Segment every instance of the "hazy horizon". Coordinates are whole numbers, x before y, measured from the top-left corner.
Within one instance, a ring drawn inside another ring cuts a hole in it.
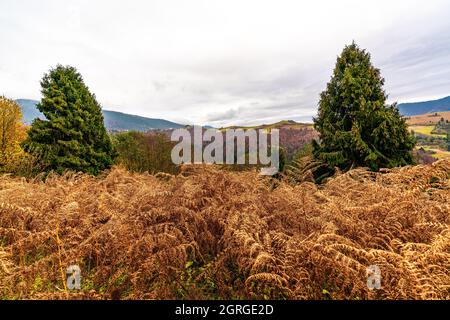
[[[450,95],[450,3],[444,0],[428,1],[379,1],[373,4],[356,1],[226,1],[129,1],[124,4],[119,1],[45,1],[3,0],[0,4],[0,34],[5,50],[0,51],[0,93],[9,97],[40,100],[40,78],[57,64],[72,65],[78,69],[91,90],[105,109],[181,123],[219,126],[270,123],[282,120],[306,121],[316,114],[318,99],[330,77],[337,57],[345,46],[354,41],[371,53],[374,65],[381,70],[390,102],[412,102],[437,99]]]

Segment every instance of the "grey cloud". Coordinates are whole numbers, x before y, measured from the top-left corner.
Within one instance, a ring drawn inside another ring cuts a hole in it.
[[[116,0],[105,1],[68,0],[69,5],[53,0],[30,1],[16,0],[1,0],[0,5],[0,36],[7,45],[7,50],[0,50],[0,89],[14,98],[40,98],[39,81],[45,71],[59,62],[76,66],[83,75],[88,85],[105,107],[118,106],[115,110],[151,117],[177,121],[188,118],[189,122],[199,124],[212,122],[216,125],[255,124],[286,120],[308,121],[316,114],[319,95],[329,81],[337,54],[353,39],[371,52],[374,64],[381,69],[386,81],[386,90],[394,102],[450,94],[450,5],[448,1],[402,0],[394,1],[380,0],[376,8],[368,3],[344,0],[338,6],[334,0],[300,1],[246,1],[230,0],[226,2],[215,0],[191,3],[174,0],[133,1],[132,5]],[[67,27],[65,15],[80,12],[80,22]],[[363,17],[350,20],[344,17]],[[403,9],[409,7],[408,15]]]
[[[210,122],[212,122],[228,120],[237,118],[239,115],[239,110],[237,109],[229,109],[228,111],[211,114],[208,115],[206,120]]]

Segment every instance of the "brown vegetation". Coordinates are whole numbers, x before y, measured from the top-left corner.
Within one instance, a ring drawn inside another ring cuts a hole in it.
[[[409,167],[375,173],[360,168],[337,176],[321,187],[307,182],[295,185],[272,181],[253,172],[225,172],[212,167],[184,167],[179,176],[135,174],[116,168],[99,178],[74,174],[48,177],[45,183],[38,180],[30,181],[6,176],[0,177],[0,297],[4,299],[18,298],[85,299],[236,299],[240,298],[309,299],[450,299],[450,162],[440,161],[428,166]],[[82,272],[82,291],[68,292],[65,288],[65,268],[74,264],[80,265]],[[382,289],[372,291],[367,288],[367,268],[377,264],[382,270]]]
[[[408,117],[407,120],[408,125],[434,125],[438,123],[442,118],[445,120],[449,120],[450,122],[450,111],[445,111],[447,112],[440,112],[420,115]]]

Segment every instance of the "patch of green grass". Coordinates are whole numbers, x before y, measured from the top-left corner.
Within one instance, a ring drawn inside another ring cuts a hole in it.
[[[446,136],[447,135],[441,134],[433,134],[432,132],[435,128],[435,126],[433,125],[428,125],[426,126],[411,126],[410,129],[411,130],[417,133],[429,136],[445,138]]]
[[[450,152],[428,146],[423,146],[424,150],[433,152],[433,154],[431,154],[431,156],[439,160],[444,159],[450,160]]]

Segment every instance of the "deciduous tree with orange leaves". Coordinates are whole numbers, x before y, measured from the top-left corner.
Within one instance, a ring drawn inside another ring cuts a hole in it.
[[[26,129],[22,122],[22,116],[21,107],[13,100],[0,95],[0,170],[4,170],[9,167],[23,152],[19,144],[26,138]]]

